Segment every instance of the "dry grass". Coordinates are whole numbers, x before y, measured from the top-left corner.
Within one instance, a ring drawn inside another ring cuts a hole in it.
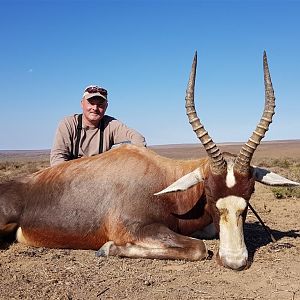
[[[27,151],[0,151],[0,183],[6,181],[13,179],[17,177],[21,177],[33,173],[49,166],[49,150],[35,150]]]
[[[27,175],[38,171],[49,166],[49,162],[48,160],[42,161],[23,161],[17,160],[19,161],[4,161],[0,162],[0,183],[3,182],[19,177]]]

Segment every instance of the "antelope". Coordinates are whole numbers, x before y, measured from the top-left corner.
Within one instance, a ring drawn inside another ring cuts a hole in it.
[[[263,58],[265,89],[265,105],[263,114],[254,132],[241,149],[239,154],[222,153],[204,128],[195,110],[194,97],[197,57],[195,53],[186,93],[186,112],[193,129],[206,151],[208,157],[191,160],[179,160],[163,157],[147,148],[126,144],[96,156],[69,161],[40,171],[23,178],[0,184],[0,236],[15,234],[17,241],[30,246],[57,248],[86,249],[97,250],[97,256],[114,256],[136,258],[201,260],[207,258],[209,253],[204,241],[192,236],[204,234],[211,236],[219,235],[219,248],[216,260],[225,267],[237,270],[243,270],[248,265],[248,253],[244,240],[243,225],[245,221],[249,201],[254,189],[255,181],[268,185],[291,186],[299,186],[300,184],[259,167],[251,166],[251,159],[257,147],[269,128],[275,108],[275,97],[269,72],[266,53]]]

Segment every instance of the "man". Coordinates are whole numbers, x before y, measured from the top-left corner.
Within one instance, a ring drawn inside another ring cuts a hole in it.
[[[50,156],[50,162],[51,166],[56,165],[65,161],[82,157],[92,156],[103,152],[109,150],[113,145],[121,143],[131,143],[140,146],[146,146],[145,138],[141,134],[127,126],[118,120],[105,114],[108,105],[107,94],[107,90],[95,85],[87,87],[84,91],[83,97],[81,101],[82,113],[66,117],[59,123]]]

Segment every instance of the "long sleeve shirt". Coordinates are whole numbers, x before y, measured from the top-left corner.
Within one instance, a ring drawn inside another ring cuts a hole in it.
[[[52,166],[72,159],[77,138],[78,114],[66,117],[59,123],[54,140],[50,155],[50,165]],[[118,120],[110,116],[106,115],[101,119],[104,123],[103,140],[103,152],[109,150],[113,145],[121,143],[128,142],[140,146],[146,146],[145,138],[139,133],[133,129],[130,128]],[[89,127],[82,124],[81,134],[79,143],[78,158],[91,156],[99,154],[100,134],[100,129],[97,127]]]

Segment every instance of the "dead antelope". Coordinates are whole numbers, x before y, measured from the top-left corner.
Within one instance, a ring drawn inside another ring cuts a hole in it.
[[[275,99],[268,67],[266,54],[264,54],[265,105],[263,115],[253,134],[237,156],[221,152],[201,123],[195,111],[194,102],[194,90],[197,56],[194,58],[186,95],[186,111],[193,129],[206,150],[208,157],[195,160],[176,160],[163,157],[148,149],[127,145],[121,146],[97,156],[70,161],[35,173],[22,179],[0,184],[0,236],[16,231],[17,240],[28,245],[40,247],[83,249],[99,249],[96,255],[142,258],[201,260],[207,257],[208,251],[202,240],[190,237],[195,233],[203,231],[212,235],[219,233],[220,243],[218,255],[221,264],[232,269],[241,270],[247,265],[248,253],[244,240],[243,230],[248,204],[256,181],[271,185],[291,186],[299,184],[263,169],[249,165],[253,154],[269,127],[274,113]]]

